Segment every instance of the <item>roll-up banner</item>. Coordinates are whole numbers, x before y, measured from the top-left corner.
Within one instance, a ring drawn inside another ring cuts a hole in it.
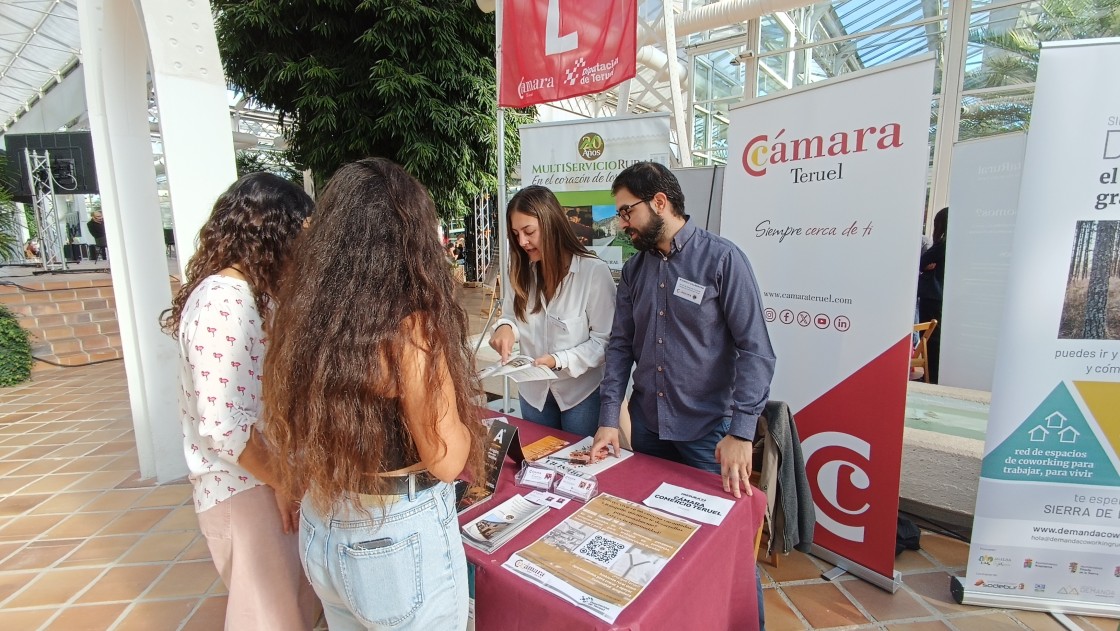
[[[941,328],[940,385],[990,391],[996,356],[996,344],[1004,309],[1008,281],[1011,274],[1012,231],[1015,225],[1026,140],[1025,134],[1015,133],[958,143],[953,147],[950,195],[950,222],[946,247],[946,263]]]
[[[816,507],[815,554],[891,592],[899,586],[894,560],[905,403],[929,151],[929,121],[934,62],[929,55],[784,92],[730,111],[729,158],[725,176],[721,233],[741,246],[750,258],[763,294],[764,313],[778,359],[770,397],[787,402],[794,411]]]
[[[1052,43],[1042,49],[1013,241],[1012,271],[995,370],[990,413],[963,598],[965,603],[1120,618],[1120,276],[1120,82],[1105,79],[1120,65],[1120,39]]]
[[[542,185],[551,189],[565,208],[581,242],[589,247],[613,269],[620,270],[624,261],[636,251],[626,234],[619,229],[611,188],[614,178],[626,167],[640,161],[653,161],[668,165],[669,159],[669,113],[652,114],[525,125],[520,128],[522,185]]]

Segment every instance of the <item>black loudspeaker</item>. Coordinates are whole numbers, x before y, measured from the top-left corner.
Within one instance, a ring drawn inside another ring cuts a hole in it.
[[[25,149],[29,149],[34,153],[42,154],[50,152],[50,173],[54,178],[55,194],[99,194],[91,135],[89,131],[39,134],[8,134],[4,136],[7,166],[6,183],[12,191],[14,202],[32,203],[32,190],[28,179]],[[46,180],[46,173],[37,173],[36,180]]]

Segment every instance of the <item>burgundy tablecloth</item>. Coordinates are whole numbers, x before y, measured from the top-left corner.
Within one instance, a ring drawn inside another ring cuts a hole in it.
[[[763,518],[766,498],[757,488],[752,498],[739,499],[720,527],[704,524],[630,606],[611,624],[500,567],[513,553],[528,546],[584,504],[577,501],[549,512],[492,555],[466,546],[468,561],[476,566],[476,630],[481,631],[571,631],[587,629],[605,630],[658,631],[667,629],[724,631],[757,629],[757,600],[755,582],[754,538]],[[691,467],[639,454],[598,475],[600,490],[641,504],[663,481],[725,498],[720,477]],[[515,464],[506,460],[496,496],[460,516],[461,524],[478,516],[515,494],[525,494],[532,490],[515,486]],[[556,435],[575,442],[576,437],[512,417],[507,419],[518,427],[522,444],[528,444],[546,435]]]

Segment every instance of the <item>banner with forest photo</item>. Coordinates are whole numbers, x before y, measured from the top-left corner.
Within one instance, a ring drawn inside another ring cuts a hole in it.
[[[1061,42],[1043,47],[1024,165],[1012,250],[1010,279],[993,380],[992,399],[963,598],[964,603],[1113,617],[1120,616],[1120,421],[1120,107],[1120,82],[1103,80],[1098,70],[1120,67],[1120,39]]]

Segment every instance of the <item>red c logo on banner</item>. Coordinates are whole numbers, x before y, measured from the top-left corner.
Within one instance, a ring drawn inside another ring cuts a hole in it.
[[[841,506],[838,496],[840,477],[842,468],[849,467],[848,482],[863,491],[870,488],[870,479],[866,472],[858,465],[846,460],[835,459],[824,463],[819,469],[816,476],[818,490],[831,507],[848,515],[859,515],[865,513],[871,506],[865,502],[860,508],[853,510]],[[870,461],[871,446],[866,442],[851,435],[839,432],[821,432],[806,439],[802,444],[805,461],[809,462],[817,451],[826,447],[841,447]],[[865,527],[843,524],[818,508],[816,512],[817,522],[838,537],[860,543],[864,542]]]

